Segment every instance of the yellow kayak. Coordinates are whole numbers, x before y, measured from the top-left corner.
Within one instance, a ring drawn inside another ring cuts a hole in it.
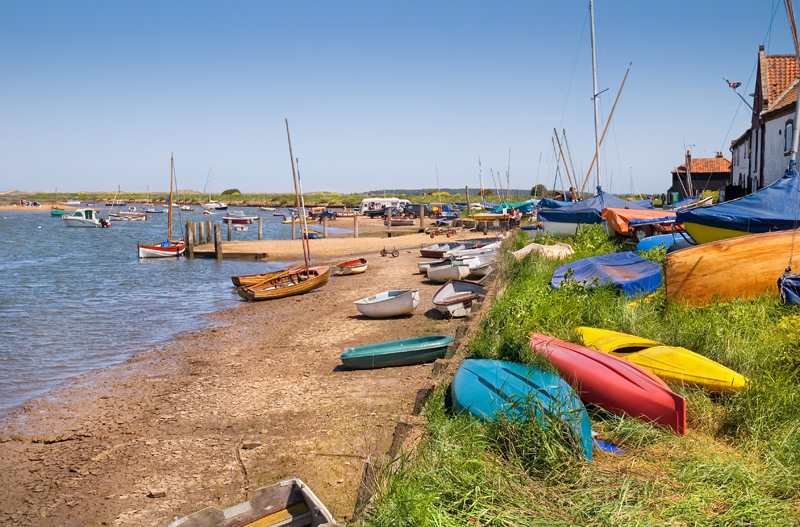
[[[658,342],[618,332],[580,326],[576,331],[584,345],[629,361],[650,371],[664,380],[676,384],[685,384],[697,386],[717,393],[735,393],[743,390],[747,382],[745,377],[718,363],[684,348],[664,345]]]

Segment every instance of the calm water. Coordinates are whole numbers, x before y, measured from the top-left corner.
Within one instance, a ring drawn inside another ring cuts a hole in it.
[[[233,292],[230,276],[286,268],[286,263],[172,259],[137,259],[137,242],[152,243],[166,240],[167,214],[152,214],[147,222],[112,222],[108,229],[71,228],[46,212],[0,212],[0,378],[0,416],[24,402],[64,384],[72,377],[125,361],[136,352],[168,339],[178,332],[200,328],[206,323],[199,315],[234,306],[240,299]],[[287,239],[291,237],[290,226],[280,224],[281,218],[255,208],[241,208],[246,213],[263,215],[263,239]],[[202,213],[182,211],[175,218],[174,233],[178,233],[187,219],[220,222],[224,213],[203,217]],[[233,231],[233,240],[256,240],[258,232],[257,224],[251,224],[246,231]],[[103,218],[110,207],[97,207]],[[227,227],[222,225],[223,240],[227,234]],[[303,257],[298,247],[298,259]]]

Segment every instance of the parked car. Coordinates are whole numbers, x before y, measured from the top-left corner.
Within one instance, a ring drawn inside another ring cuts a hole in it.
[[[406,209],[414,210],[415,218],[420,205],[423,207],[424,213],[425,216],[433,220],[437,216],[436,212],[431,204],[411,204],[406,207]]]

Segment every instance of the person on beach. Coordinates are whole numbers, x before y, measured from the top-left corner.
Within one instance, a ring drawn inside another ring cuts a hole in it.
[[[566,194],[566,199],[564,200],[571,202],[575,202],[577,201],[574,187],[570,187],[567,193]]]

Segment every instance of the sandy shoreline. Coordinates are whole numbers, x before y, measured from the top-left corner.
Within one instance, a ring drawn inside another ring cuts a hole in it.
[[[386,453],[397,417],[412,410],[416,392],[429,376],[431,365],[353,372],[342,368],[338,356],[350,346],[427,334],[454,334],[459,321],[442,319],[429,301],[440,285],[427,282],[417,273],[418,247],[436,241],[422,234],[394,238],[335,238],[311,241],[315,260],[366,254],[371,266],[365,275],[335,276],[319,291],[269,302],[244,303],[209,316],[211,326],[200,331],[177,335],[173,341],[139,354],[124,364],[80,377],[72,386],[24,405],[24,410],[5,417],[0,435],[0,525],[165,525],[176,518],[209,505],[225,507],[248,498],[253,489],[290,477],[303,478],[340,521],[347,519],[352,511],[364,459]],[[359,298],[394,288],[420,288],[421,303],[412,317],[372,321],[359,315],[352,302]],[[298,260],[297,241],[280,241],[270,251],[285,247],[287,259]],[[380,257],[379,249],[396,247],[401,255]],[[261,441],[261,446],[248,451],[239,447],[246,441]],[[166,490],[166,498],[147,497],[152,490]],[[218,294],[233,294],[232,288]]]

